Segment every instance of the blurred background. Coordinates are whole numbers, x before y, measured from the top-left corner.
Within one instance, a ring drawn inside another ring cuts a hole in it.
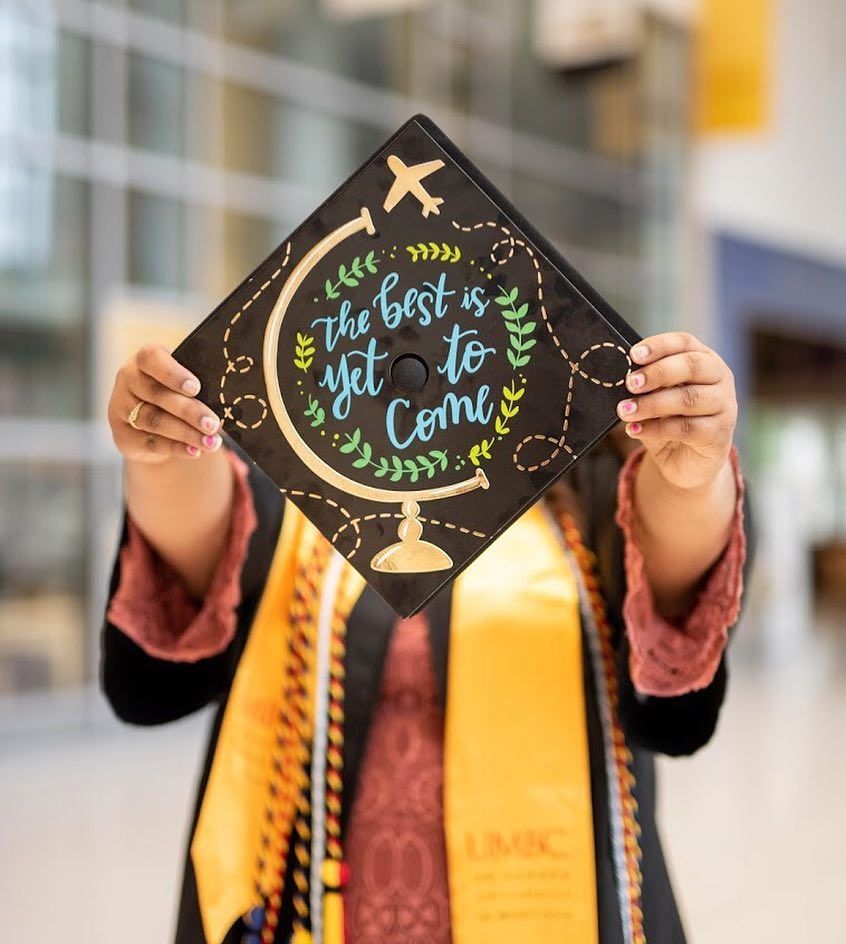
[[[0,939],[143,944],[169,941],[186,822],[207,721],[200,716],[161,730],[131,730],[112,720],[97,688],[99,628],[119,523],[120,465],[102,417],[115,368],[145,338],[176,342],[409,115],[425,110],[643,334],[683,327],[722,352],[735,371],[741,403],[740,445],[757,515],[760,548],[748,608],[733,647],[731,689],[716,741],[693,759],[662,762],[661,807],[667,848],[692,944],[843,939],[846,737],[846,5],[840,0],[51,0],[0,0]]]

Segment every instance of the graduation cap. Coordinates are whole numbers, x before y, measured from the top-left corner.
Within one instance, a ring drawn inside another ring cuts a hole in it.
[[[401,616],[412,615],[465,567],[613,427],[630,363],[626,352],[640,338],[427,117],[418,114],[408,122],[257,267],[173,353],[202,381],[202,397],[222,417],[224,429]]]

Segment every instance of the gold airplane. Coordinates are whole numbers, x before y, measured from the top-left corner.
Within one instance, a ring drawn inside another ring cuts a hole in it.
[[[430,212],[439,215],[439,205],[444,202],[443,198],[430,196],[420,181],[444,166],[444,162],[440,159],[415,165],[407,166],[398,156],[390,155],[387,159],[388,166],[394,174],[396,178],[387,195],[383,205],[385,211],[390,212],[402,199],[408,193],[413,194],[420,202],[422,206],[422,215],[427,218]]]

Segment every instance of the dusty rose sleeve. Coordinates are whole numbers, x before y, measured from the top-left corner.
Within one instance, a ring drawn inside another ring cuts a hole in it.
[[[623,607],[623,614],[630,646],[630,674],[636,690],[644,695],[675,696],[704,688],[713,680],[727,642],[729,628],[737,620],[743,587],[743,566],[746,554],[743,502],[745,488],[736,448],[732,447],[730,458],[737,487],[737,499],[730,537],[723,553],[711,569],[692,609],[679,624],[670,623],[658,612],[645,572],[644,556],[634,536],[634,484],[636,471],[645,451],[642,447],[627,457],[619,476],[616,520],[624,534],[627,589]]]
[[[214,575],[209,592],[201,602],[193,597],[178,574],[153,549],[132,519],[127,516],[128,540],[120,550],[120,583],[107,609],[107,618],[151,656],[168,661],[193,662],[222,652],[233,638],[236,627],[236,609],[241,600],[240,577],[249,541],[257,523],[252,494],[249,486],[247,465],[232,451],[226,450],[234,471],[235,488],[229,538]]]

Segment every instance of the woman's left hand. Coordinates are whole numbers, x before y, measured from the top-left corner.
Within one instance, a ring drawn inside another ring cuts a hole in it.
[[[721,357],[691,334],[683,332],[669,332],[648,337],[634,346],[630,353],[635,366],[627,377],[627,387],[635,396],[621,401],[617,407],[618,416],[626,422],[626,431],[632,438],[640,440],[665,479],[680,489],[693,489],[711,484],[725,465],[731,446],[738,413],[733,374]]]

